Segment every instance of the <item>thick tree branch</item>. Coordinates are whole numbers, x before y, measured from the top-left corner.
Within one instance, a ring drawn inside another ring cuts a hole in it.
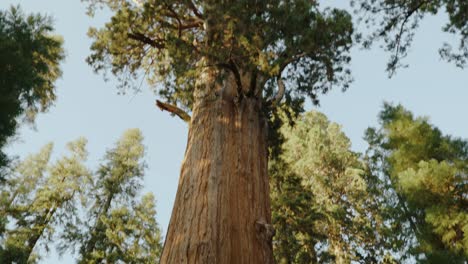
[[[283,81],[281,77],[281,75],[280,73],[277,77],[278,91],[274,98],[273,99],[273,104],[275,105],[279,103],[283,97],[285,93],[285,86]]]
[[[156,48],[159,49],[163,49],[165,48],[164,41],[160,39],[154,40],[148,37],[143,34],[139,33],[129,33],[127,34],[130,39],[136,40],[151,46]]]
[[[180,25],[180,29],[183,30],[195,28],[203,28],[203,22],[198,20],[194,21],[188,22],[186,24],[182,24]]]
[[[276,95],[271,99],[270,98],[270,102],[273,106],[279,103],[283,97],[285,93],[285,86],[283,81],[281,77],[282,73],[284,70],[289,64],[294,62],[304,57],[308,56],[308,54],[304,52],[303,52],[285,59],[280,65],[279,73],[276,77],[278,86],[278,91]]]
[[[188,114],[183,110],[174,105],[172,105],[168,103],[164,103],[158,100],[156,100],[156,106],[162,111],[167,111],[173,114],[178,116],[179,118],[188,123],[191,119],[190,115]]]
[[[238,69],[233,60],[230,60],[230,64],[236,80],[237,86],[237,90],[238,96],[240,99],[243,95],[243,88],[240,74]]]
[[[194,28],[202,28],[203,26],[203,21],[197,17],[198,18],[189,17],[189,19],[186,19],[178,14],[171,5],[165,2],[165,5],[170,14],[164,14],[167,16],[176,20],[177,20],[177,26],[173,26],[178,30],[178,37],[181,38],[183,29],[184,30]]]
[[[237,87],[238,96],[240,97],[243,95],[242,92],[242,86],[241,77],[237,67],[236,66],[232,60],[231,59],[229,63],[218,63],[217,66],[230,70],[234,75]]]
[[[171,16],[177,20],[178,28],[178,37],[180,38],[182,34],[182,30],[181,27],[182,23],[179,15],[172,7],[172,6],[166,3],[165,4],[169,12],[173,15]]]
[[[258,74],[256,78],[257,78],[257,81],[258,85],[256,85],[256,87],[254,91],[254,96],[257,98],[261,97],[262,95],[263,88],[268,80],[268,79],[265,75],[261,74]]]

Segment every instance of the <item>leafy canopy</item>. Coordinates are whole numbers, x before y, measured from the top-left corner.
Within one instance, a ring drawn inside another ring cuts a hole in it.
[[[138,1],[104,0],[83,0],[89,3],[89,12],[92,16],[98,7],[106,6],[113,14],[111,20],[101,29],[90,28],[89,34],[94,40],[88,61],[96,71],[109,70],[120,78],[122,87],[126,87],[143,74],[152,85],[160,84],[158,92],[164,98],[185,108],[191,109],[198,80],[203,78],[203,72],[208,69],[223,70],[234,76],[238,90],[246,96],[274,95],[275,79],[285,78],[290,88],[286,98],[308,96],[317,101],[317,94],[328,91],[333,83],[346,88],[350,80],[348,65],[353,29],[350,15],[343,10],[333,9],[320,10],[317,1],[298,0],[294,1],[274,0],[270,1],[156,0]]]

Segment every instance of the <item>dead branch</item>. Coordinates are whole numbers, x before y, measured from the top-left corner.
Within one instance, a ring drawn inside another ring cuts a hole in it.
[[[190,115],[188,114],[183,110],[174,105],[168,103],[164,103],[158,100],[156,100],[156,106],[162,111],[167,111],[174,115],[177,115],[179,118],[188,123],[191,119]]]

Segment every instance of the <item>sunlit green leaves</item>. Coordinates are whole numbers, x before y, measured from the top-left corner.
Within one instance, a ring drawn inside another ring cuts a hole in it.
[[[17,166],[14,174],[7,177],[7,184],[0,191],[6,199],[2,200],[0,211],[6,216],[10,224],[3,234],[4,238],[0,252],[0,261],[7,263],[12,261],[34,263],[41,256],[37,253],[40,242],[48,250],[48,245],[56,234],[56,230],[64,227],[76,218],[77,202],[80,195],[84,195],[83,191],[90,181],[90,173],[83,163],[87,156],[85,149],[86,142],[83,138],[68,145],[70,154],[51,164],[49,161],[52,149],[51,144],[45,146],[38,154],[30,156]]]
[[[467,149],[468,143],[463,140],[445,136],[425,118],[416,118],[408,111],[401,106],[394,106],[386,104],[380,116],[382,127],[373,138],[379,139],[374,144],[383,157],[382,172],[388,176],[401,202],[401,206],[407,208],[406,218],[414,223],[412,228],[418,240],[416,252],[425,254],[421,261],[425,259],[431,263],[462,263],[467,256],[467,243],[468,237],[465,231],[468,225],[467,200],[466,194],[468,190],[467,179],[467,171],[468,160]]]
[[[124,133],[123,137],[117,142],[115,147],[107,152],[105,162],[98,171],[90,193],[90,207],[86,208],[87,216],[81,227],[73,232],[67,234],[66,238],[71,238],[71,242],[80,247],[79,256],[79,263],[99,263],[103,261],[113,263],[119,261],[126,263],[153,263],[158,261],[161,250],[161,234],[155,219],[156,214],[154,197],[150,193],[144,196],[137,202],[138,193],[141,189],[141,183],[144,172],[145,165],[142,159],[144,153],[143,138],[139,129],[131,129]],[[62,248],[66,248],[66,239]]]
[[[340,126],[329,121],[323,114],[316,112],[308,112],[298,118],[294,126],[284,125],[281,130],[285,139],[280,156],[271,161],[270,169],[272,194],[273,222],[277,231],[274,242],[274,252],[278,263],[348,263],[352,261],[370,262],[379,260],[386,252],[381,252],[377,234],[383,235],[382,221],[379,223],[380,211],[374,208],[373,197],[367,183],[368,171],[364,163],[359,159],[359,155],[350,150],[350,141],[341,130]]]
[[[379,116],[382,126],[378,129],[369,129],[366,134],[370,147],[362,159],[350,150],[350,143],[337,124],[329,122],[324,115],[314,112],[307,113],[297,119],[294,126],[283,126],[281,132],[284,137],[282,148],[270,163],[273,220],[277,233],[274,242],[275,256],[279,263],[347,263],[352,260],[364,263],[411,263],[415,260],[419,263],[464,263],[467,256],[467,184],[467,141],[445,136],[425,118],[417,118],[401,106],[385,105]]]

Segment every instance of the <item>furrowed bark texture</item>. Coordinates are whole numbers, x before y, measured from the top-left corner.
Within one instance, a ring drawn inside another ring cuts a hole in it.
[[[187,148],[182,166],[176,198],[161,260],[161,264],[192,263],[273,263],[271,240],[273,233],[271,226],[271,218],[267,169],[267,160],[266,123],[261,113],[261,99],[247,98],[237,101],[232,96],[219,94],[210,99],[205,99],[194,107],[189,132]]]

